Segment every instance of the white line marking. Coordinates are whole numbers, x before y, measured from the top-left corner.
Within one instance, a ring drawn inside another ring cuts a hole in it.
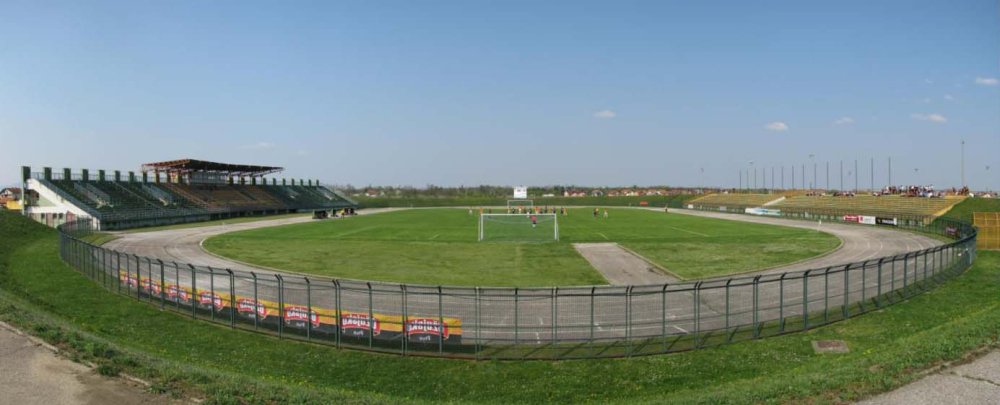
[[[601,236],[606,240],[610,240],[605,234],[598,232],[597,234]]]
[[[672,325],[670,326],[682,332],[683,333],[687,334],[690,333],[686,330],[680,327],[675,325]]]
[[[693,234],[705,237],[710,237],[710,235],[693,231],[688,230],[671,226],[667,225],[665,225],[665,227]]]
[[[429,240],[433,240],[440,236],[440,234],[436,234],[429,239]]]

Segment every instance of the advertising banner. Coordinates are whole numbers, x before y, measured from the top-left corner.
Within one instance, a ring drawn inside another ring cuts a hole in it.
[[[745,213],[753,215],[770,216],[781,216],[781,211],[776,209],[756,208],[746,208]]]
[[[859,221],[860,224],[875,225],[876,223],[876,217],[872,216],[860,216]]]
[[[896,226],[897,224],[897,220],[896,218],[892,218],[876,217],[876,223],[879,225],[883,225]]]
[[[267,303],[264,301],[256,301],[252,298],[240,297],[236,300],[237,312],[242,316],[249,319],[254,319],[256,314],[256,319],[263,320],[267,318],[270,313]],[[276,305],[272,305],[272,307],[276,307]]]
[[[844,215],[842,219],[844,223],[845,222],[851,222],[856,223],[860,222],[860,216],[856,215]]]

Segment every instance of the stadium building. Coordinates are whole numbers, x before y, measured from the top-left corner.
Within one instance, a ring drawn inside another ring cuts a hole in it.
[[[330,211],[355,210],[358,204],[342,193],[315,180],[278,179],[274,175],[285,170],[279,167],[220,163],[189,159],[142,164],[139,172],[103,171],[89,172],[86,168],[75,174],[68,167],[57,173],[47,167],[41,172],[33,172],[29,166],[21,167],[24,186],[23,210],[26,216],[52,227],[78,219],[91,218],[99,229],[110,230],[210,220],[255,215],[268,215],[299,212],[315,212],[325,217]]]

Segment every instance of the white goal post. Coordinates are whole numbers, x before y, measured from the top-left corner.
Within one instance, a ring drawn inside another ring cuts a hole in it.
[[[501,213],[497,214],[485,213],[480,215],[478,231],[478,241],[542,242],[559,240],[558,214],[542,213],[515,214]]]
[[[534,207],[533,200],[529,199],[511,199],[507,201],[507,206],[508,210],[515,207],[527,207],[532,208]]]

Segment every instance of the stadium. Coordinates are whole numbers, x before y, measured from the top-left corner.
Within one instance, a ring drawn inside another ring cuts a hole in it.
[[[25,404],[615,404],[996,404],[1000,393],[1000,180],[996,175],[1000,135],[1000,25],[997,2],[844,3],[560,2],[122,2],[0,2],[0,158],[0,403]]]
[[[277,179],[280,167],[221,163],[185,159],[142,164],[140,174],[98,171],[92,179],[88,170],[34,173],[24,166],[24,215],[61,230],[61,258],[107,289],[150,304],[232,327],[342,347],[414,355],[483,359],[560,359],[633,356],[689,350],[806,330],[875,310],[929,290],[968,269],[975,258],[976,230],[966,223],[939,217],[964,199],[960,194],[931,199],[889,195],[874,197],[817,197],[795,190],[769,190],[765,193],[708,193],[661,207],[644,204],[630,208],[558,207],[528,198],[526,188],[514,189],[505,206],[373,211],[357,216],[358,203],[338,191],[313,181]],[[87,241],[95,232],[292,213],[310,214],[276,222],[280,228],[256,228],[271,221],[231,226],[130,233],[99,246]],[[738,244],[766,251],[775,245],[795,251],[791,254],[761,254],[739,249],[743,262],[718,250],[738,250]],[[692,240],[709,241],[710,248],[686,247],[693,258],[686,259],[673,248]],[[727,261],[722,268],[687,262],[701,257]],[[756,237],[769,239],[761,245],[748,242]],[[916,236],[904,229],[943,237]],[[883,241],[871,250],[870,239]]]

